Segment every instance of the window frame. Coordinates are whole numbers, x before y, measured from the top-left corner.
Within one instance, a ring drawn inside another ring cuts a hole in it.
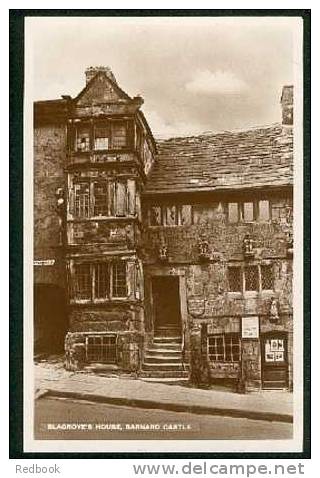
[[[103,303],[108,301],[123,300],[129,300],[129,290],[128,281],[129,277],[128,260],[118,260],[114,261],[100,261],[76,263],[75,262],[73,271],[71,275],[72,291],[72,301],[75,303]],[[114,295],[114,265],[123,264],[125,273],[124,280],[126,295]],[[88,293],[86,297],[80,297],[78,290],[78,274],[77,269],[85,265],[89,270]],[[102,266],[106,268],[105,275],[105,296],[97,296],[98,282],[98,268]],[[136,290],[136,285],[133,286]]]
[[[134,218],[137,214],[136,207],[130,206],[136,203],[137,189],[136,180],[131,177],[102,179],[94,177],[89,178],[79,178],[73,179],[71,186],[71,191],[69,199],[70,205],[70,214],[73,219],[82,220],[92,220],[100,218],[115,218],[119,217],[124,218]],[[95,185],[105,186],[106,195],[105,215],[99,214],[95,214],[96,201],[95,200]],[[87,209],[87,215],[80,215],[78,212],[80,211],[77,198],[79,195],[77,192],[77,187],[82,184],[86,184],[88,186]],[[120,184],[123,188],[124,208],[124,214],[120,214],[118,203],[119,195],[118,187]],[[134,185],[128,185],[134,180]]]
[[[261,197],[257,199],[247,198],[237,200],[233,200],[226,203],[225,209],[227,217],[227,224],[249,224],[255,222],[266,223],[270,223],[272,219],[271,199]],[[238,215],[238,221],[230,221],[229,204],[237,204]],[[268,206],[268,219],[261,219],[260,214],[260,202],[267,201],[269,205]],[[245,220],[245,204],[252,204],[252,220]]]
[[[207,354],[209,362],[218,363],[229,363],[227,364],[240,363],[241,361],[241,342],[240,333],[232,332],[230,333],[212,334],[208,334],[207,339]],[[217,343],[213,344],[210,344],[210,339],[222,339],[223,350],[223,360],[216,357],[222,354],[215,352],[217,353],[210,353],[210,349],[213,348],[216,350],[218,346]],[[230,347],[230,354],[231,360],[227,360],[226,357],[228,356],[227,351],[227,345]],[[233,355],[233,350],[234,346],[238,348],[238,353]],[[230,339],[230,344],[226,343],[226,339]],[[234,356],[238,356],[238,360],[233,360]],[[238,343],[232,343],[235,338]],[[214,355],[216,358],[213,358]]]
[[[102,333],[104,334],[91,334],[86,336],[85,345],[85,349],[86,361],[89,363],[100,363],[113,364],[117,364],[118,360],[117,347],[117,338],[118,338],[117,334],[108,334]],[[96,346],[96,347],[100,345],[102,349],[102,347],[108,345],[103,343],[103,339],[107,338],[114,339],[114,343],[108,344],[111,348],[115,350],[113,354],[114,358],[113,360],[103,360],[102,361],[100,356],[99,359],[94,359],[92,356],[91,360],[88,355],[89,355],[88,351],[90,346],[89,341],[92,339],[98,339],[102,343],[100,344],[92,344],[91,346]]]
[[[164,203],[160,204],[153,203],[155,204],[149,204],[147,207],[148,227],[189,227],[194,225],[193,216],[193,211],[192,204],[170,203]],[[190,207],[190,223],[182,223],[182,216],[183,218],[182,209],[184,207]],[[160,209],[159,213],[160,224],[152,224],[152,210],[158,208]],[[167,218],[168,216],[168,208],[175,208],[175,219],[174,224],[168,224]]]
[[[231,295],[244,295],[248,296],[253,295],[262,294],[266,292],[274,293],[275,280],[274,267],[273,263],[245,264],[237,264],[231,263],[227,265],[227,279],[228,289],[227,293]],[[257,282],[258,286],[257,289],[246,289],[246,283],[245,270],[249,267],[253,267],[257,268]],[[230,289],[229,274],[229,269],[240,269],[240,275],[241,291],[233,291]],[[262,281],[262,267],[266,267],[264,266],[270,267],[271,273],[272,274],[271,278],[273,286],[273,289],[264,289]]]

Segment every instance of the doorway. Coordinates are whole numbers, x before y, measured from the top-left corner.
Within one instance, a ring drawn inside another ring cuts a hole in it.
[[[179,277],[175,276],[158,276],[152,278],[152,293],[153,301],[154,323],[154,329],[155,335],[166,336],[181,336],[181,315],[180,302],[179,281]]]
[[[275,331],[263,335],[262,340],[262,387],[265,389],[280,389],[287,388],[288,384],[288,370],[287,347],[287,333]]]
[[[66,297],[64,289],[54,285],[48,284],[36,284],[34,288],[34,352],[37,354],[59,354],[64,352],[64,341],[67,328]]]

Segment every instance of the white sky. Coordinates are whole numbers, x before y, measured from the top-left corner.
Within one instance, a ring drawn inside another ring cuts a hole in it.
[[[33,88],[35,100],[59,98],[63,94],[77,95],[85,83],[84,71],[86,67],[100,65],[110,66],[121,88],[131,95],[141,94],[146,102],[142,108],[155,136],[177,136],[209,131],[229,130],[272,123],[280,121],[280,110],[279,101],[283,84],[294,84],[293,52],[299,20],[272,17],[258,18],[204,18],[167,17],[131,18],[99,17],[93,18],[51,17],[27,18],[26,37],[33,45],[27,53],[33,56]]]

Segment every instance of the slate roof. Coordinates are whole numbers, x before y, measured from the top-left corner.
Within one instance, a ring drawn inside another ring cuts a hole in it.
[[[293,185],[293,139],[292,128],[284,127],[278,123],[270,126],[251,129],[244,131],[213,133],[190,137],[173,138],[168,140],[157,141],[158,154],[156,163],[149,175],[145,192],[146,194],[223,190],[238,190],[256,187],[263,188]]]

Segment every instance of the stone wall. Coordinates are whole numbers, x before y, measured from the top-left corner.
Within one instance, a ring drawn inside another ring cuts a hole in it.
[[[176,274],[185,277],[188,332],[188,351],[191,367],[191,379],[196,383],[201,384],[220,379],[231,379],[238,382],[245,376],[246,389],[259,389],[261,385],[261,344],[260,339],[242,341],[242,363],[210,362],[207,347],[207,334],[237,333],[241,337],[241,317],[246,316],[259,316],[260,335],[270,331],[282,331],[288,333],[288,355],[289,389],[292,384],[292,336],[293,332],[292,313],[292,290],[293,262],[288,253],[288,234],[292,233],[292,200],[289,195],[270,196],[271,209],[276,211],[269,222],[260,222],[229,224],[226,218],[226,210],[222,202],[198,204],[193,207],[193,226],[152,227],[144,226],[142,240],[145,275],[152,276],[155,269],[159,275],[162,267],[163,274]],[[243,267],[248,264],[253,265],[268,265],[272,266],[274,285],[273,290],[232,292],[228,291],[228,265],[237,265]],[[243,253],[243,240],[246,233],[250,234],[254,242],[254,256],[249,260],[245,259]],[[199,240],[204,236],[210,247],[210,258],[204,263],[199,256]],[[159,260],[159,246],[162,242],[166,244],[168,249],[168,261],[163,265]],[[279,318],[276,324],[270,319],[270,310],[273,300],[276,304]],[[150,311],[152,307],[148,282],[146,280],[146,312]]]
[[[57,203],[56,192],[59,187],[65,191],[66,186],[64,172],[66,150],[65,149],[66,144],[65,129],[64,125],[49,125],[37,126],[34,131],[34,260],[41,260],[54,259],[54,264],[45,266],[38,265],[34,267],[35,279],[35,283],[42,283],[55,284],[61,286],[65,284],[65,270],[64,255],[62,249],[61,225],[57,209]]]

